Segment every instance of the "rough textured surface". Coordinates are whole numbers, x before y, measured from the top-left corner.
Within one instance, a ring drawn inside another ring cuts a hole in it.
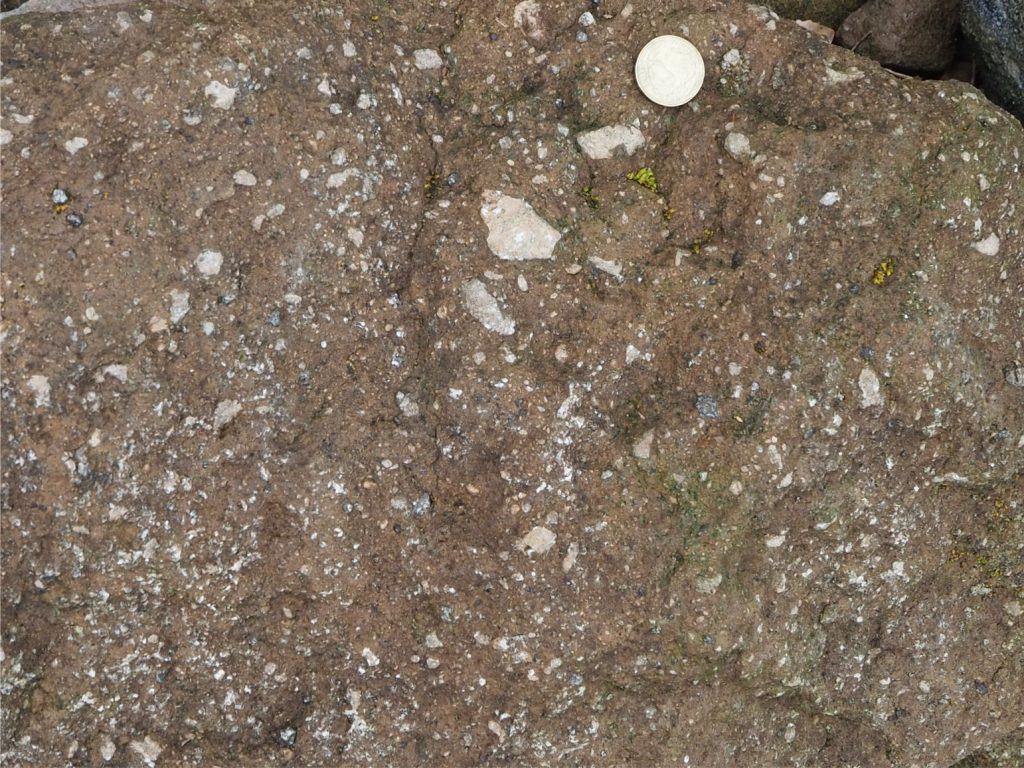
[[[3,211],[3,753],[8,766],[396,765],[1013,766],[1022,762],[1024,394],[1021,126],[965,84],[894,79],[877,66],[745,4],[602,3],[598,8],[554,1],[513,4],[146,3],[56,17],[29,13],[2,24]],[[709,76],[698,99],[679,111],[651,107],[629,78],[634,54],[656,33],[684,34],[704,53]],[[505,261],[492,253],[480,202],[488,189],[525,201],[560,236],[549,260]],[[579,132],[636,121],[646,140],[634,155],[590,161],[574,141]],[[512,336],[493,333],[466,309],[464,286],[476,279],[516,326]],[[444,66],[420,70],[413,52],[430,49]],[[241,168],[258,182],[234,183]]]
[[[961,0],[869,0],[866,4],[849,15],[837,30],[836,43],[855,49],[859,53],[875,60],[888,67],[927,73],[941,73],[952,61],[956,52],[956,40],[958,32]]]
[[[995,100],[1024,122],[1024,4],[1016,0],[963,0],[961,13],[963,32],[978,54],[980,75],[987,90]]]

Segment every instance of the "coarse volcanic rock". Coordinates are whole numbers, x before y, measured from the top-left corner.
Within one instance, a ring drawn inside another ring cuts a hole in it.
[[[904,80],[755,6],[723,2],[485,3],[151,2],[61,14],[24,13],[2,21],[3,233],[2,749],[4,765],[307,766],[952,766],[1021,764],[1024,654],[1024,340],[1023,130],[965,83]],[[654,34],[684,34],[707,62],[705,88],[682,109],[655,108],[632,82],[633,57]],[[580,151],[578,134],[636,120],[645,144],[595,161]],[[498,203],[492,192],[519,202],[496,255],[484,207]],[[442,67],[418,68],[414,51],[437,51]]]

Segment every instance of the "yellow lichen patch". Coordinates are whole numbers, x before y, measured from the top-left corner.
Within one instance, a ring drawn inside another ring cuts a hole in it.
[[[872,283],[879,286],[883,285],[890,276],[894,275],[894,260],[890,257],[886,257],[875,268],[872,278]]]
[[[424,192],[429,196],[433,195],[436,191],[440,182],[440,174],[434,170],[426,179],[423,186]]]
[[[579,195],[588,207],[595,209],[599,206],[599,202],[594,192],[592,187],[588,186],[580,190]]]
[[[667,222],[670,221],[675,214],[675,209],[669,206],[665,206],[661,213],[663,220]]]
[[[705,227],[700,236],[692,241],[690,245],[690,250],[692,254],[697,255],[701,253],[703,246],[710,244],[713,240],[715,236],[715,229]]]
[[[656,177],[651,168],[647,167],[643,167],[635,171],[627,174],[627,179],[633,181],[652,192],[658,193],[658,185]]]

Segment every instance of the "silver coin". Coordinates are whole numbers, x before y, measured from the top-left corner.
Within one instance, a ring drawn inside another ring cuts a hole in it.
[[[694,45],[683,38],[672,35],[663,35],[650,40],[638,55],[635,66],[635,76],[640,89],[648,99],[662,106],[671,107],[681,106],[694,98],[702,86],[705,74],[704,60]]]

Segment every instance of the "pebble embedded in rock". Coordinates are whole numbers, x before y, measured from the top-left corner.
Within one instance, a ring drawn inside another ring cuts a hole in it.
[[[994,233],[992,233],[985,238],[979,241],[972,243],[972,249],[981,254],[987,256],[996,256],[999,252],[1001,244],[1001,239]]]
[[[89,144],[88,138],[80,137],[75,137],[65,142],[64,146],[66,151],[71,155],[74,155]]]
[[[51,386],[47,377],[42,375],[37,374],[29,377],[26,383],[26,387],[34,395],[34,403],[36,407],[50,407]]]
[[[655,431],[652,429],[645,432],[637,442],[633,445],[633,454],[635,458],[643,460],[649,459],[651,455]]]
[[[820,198],[819,202],[822,206],[831,207],[838,203],[840,199],[839,193],[833,190],[827,192]]]
[[[525,199],[512,197],[496,191],[489,190],[484,193],[480,213],[488,229],[487,245],[498,258],[515,261],[554,259],[553,251],[561,237],[560,233],[539,216]]]
[[[214,413],[213,428],[214,432],[218,432],[232,422],[242,410],[242,406],[236,400],[224,400],[217,403]]]
[[[576,564],[579,553],[579,546],[574,542],[569,544],[564,558],[562,562],[562,569],[565,574],[571,571]]]
[[[418,518],[423,516],[431,509],[432,503],[431,498],[429,494],[423,494],[414,501],[412,509],[413,516]]]
[[[418,49],[414,51],[414,64],[416,68],[422,71],[436,69],[443,67],[443,60],[437,51],[433,49]]]
[[[513,13],[513,25],[523,31],[525,36],[536,44],[543,43],[546,33],[541,17],[541,7],[538,0],[523,0],[515,6]]]
[[[867,408],[884,405],[884,397],[881,392],[880,380],[875,372],[869,367],[864,367],[859,375],[858,382],[861,394],[861,408]]]
[[[696,400],[696,409],[701,417],[707,419],[717,419],[719,416],[719,409],[717,399],[710,395],[699,395]]]
[[[163,747],[155,740],[151,736],[147,735],[143,740],[135,740],[130,743],[130,748],[138,754],[150,765],[154,764],[163,750]]]
[[[622,267],[621,263],[616,262],[609,260],[603,259],[594,255],[588,256],[588,261],[593,267],[614,277],[618,278],[622,278]]]
[[[511,335],[515,333],[516,326],[515,322],[504,315],[497,301],[488,291],[485,285],[479,279],[474,279],[463,285],[463,297],[467,311],[487,329],[501,335]]]
[[[717,591],[723,580],[722,574],[715,574],[711,576],[697,577],[695,585],[696,591],[703,594],[713,594]]]
[[[204,94],[212,100],[212,104],[216,109],[227,110],[232,108],[238,93],[237,89],[229,87],[219,81],[215,80],[207,85],[204,90]]]
[[[645,144],[645,137],[638,127],[631,125],[619,125],[608,126],[578,134],[576,140],[580,148],[587,157],[596,160],[613,158],[617,153],[622,152],[629,157]]]
[[[529,555],[539,554],[540,555],[546,554],[554,545],[557,537],[555,533],[547,528],[542,526],[535,526],[516,544],[519,549]]]
[[[109,762],[113,757],[116,752],[116,746],[112,740],[108,736],[104,736],[100,746],[100,753],[101,757],[105,762]]]
[[[287,726],[277,731],[277,739],[280,744],[289,747],[294,746],[297,738],[297,730],[293,727]]]
[[[249,171],[244,169],[240,169],[234,173],[233,180],[236,185],[243,186],[255,186],[257,183],[257,177]]]
[[[402,414],[409,418],[414,418],[420,415],[420,407],[412,397],[402,392],[396,393],[396,401]]]
[[[169,315],[172,323],[177,324],[190,312],[190,295],[188,291],[173,289],[170,294],[171,300]]]
[[[195,266],[198,272],[204,276],[211,277],[218,275],[221,269],[223,262],[223,256],[221,252],[213,250],[204,250],[195,258]]]
[[[122,383],[126,383],[128,379],[128,369],[126,365],[122,364],[111,364],[103,367],[103,374],[118,380]]]
[[[753,154],[750,143],[749,138],[742,133],[734,132],[729,132],[725,139],[724,145],[727,152],[736,160],[742,160],[752,156]]]

